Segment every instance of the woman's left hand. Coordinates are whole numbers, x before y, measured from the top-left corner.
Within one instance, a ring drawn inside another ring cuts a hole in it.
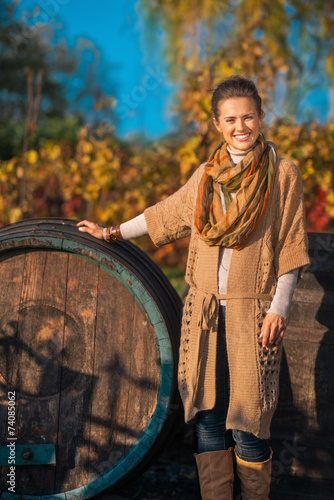
[[[277,314],[273,313],[267,313],[264,319],[261,330],[260,338],[262,338],[262,346],[268,349],[278,344],[282,339],[287,327],[287,322],[285,318]]]

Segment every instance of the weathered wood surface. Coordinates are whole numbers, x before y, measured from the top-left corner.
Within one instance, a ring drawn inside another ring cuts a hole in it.
[[[176,391],[172,384],[176,362],[165,322],[155,302],[132,272],[113,258],[106,262],[106,255],[95,253],[87,247],[83,252],[69,241],[69,251],[40,248],[35,239],[24,243],[25,248],[8,250],[8,241],[4,242],[5,250],[0,255],[0,272],[2,287],[0,298],[0,385],[1,395],[0,416],[1,445],[6,445],[9,436],[5,434],[7,414],[7,391],[15,391],[16,399],[15,436],[19,445],[55,443],[57,454],[56,465],[29,465],[16,467],[16,492],[25,496],[31,495],[42,496],[67,493],[77,489],[81,498],[92,496],[128,474],[149,453],[168,418],[176,419],[167,412]],[[7,492],[6,475],[9,467],[3,467],[1,477],[1,489]]]
[[[311,478],[334,479],[334,235],[310,233],[309,236],[311,265],[298,285],[293,298],[288,320],[289,325],[284,340],[284,348],[280,376],[280,395],[278,407],[274,416],[272,425],[274,456],[274,474],[300,475]]]
[[[57,451],[57,465],[21,466],[16,468],[17,491],[23,496],[57,494],[58,498],[73,497],[88,498],[128,476],[141,460],[159,445],[155,438],[163,430],[167,436],[172,423],[164,424],[180,405],[172,389],[167,385],[175,375],[176,343],[171,343],[169,318],[158,292],[154,301],[133,271],[133,263],[127,269],[121,251],[109,259],[104,246],[92,249],[82,237],[80,241],[73,237],[74,229],[70,228],[70,236],[62,239],[58,224],[45,227],[36,223],[27,236],[15,237],[16,229],[0,238],[0,273],[2,285],[0,295],[0,444],[7,443],[7,395],[9,390],[16,390],[16,434],[18,444],[34,444],[55,443]],[[309,234],[312,265],[297,286],[290,312],[288,330],[285,336],[281,375],[279,404],[272,425],[274,457],[273,474],[278,480],[285,475],[297,475],[317,479],[333,479],[334,463],[334,304],[334,235]],[[5,467],[1,477],[1,488],[7,492]],[[125,248],[131,261],[132,246]],[[148,263],[143,261],[139,266],[145,268]],[[165,286],[155,280],[157,288]],[[161,377],[165,367],[167,377]]]

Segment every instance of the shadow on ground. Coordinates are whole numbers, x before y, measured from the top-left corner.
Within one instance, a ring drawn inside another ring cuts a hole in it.
[[[156,460],[148,470],[136,479],[109,495],[101,495],[99,500],[109,500],[121,498],[135,500],[201,500],[197,473],[194,456],[195,447],[194,442],[194,432],[192,426],[179,423],[174,436],[160,457]],[[271,487],[270,500],[334,500],[334,481],[322,481],[296,476],[284,476],[283,474],[274,476]],[[239,480],[235,477],[234,500],[241,500]]]

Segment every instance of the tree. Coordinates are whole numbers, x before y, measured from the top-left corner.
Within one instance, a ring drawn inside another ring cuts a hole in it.
[[[66,109],[66,99],[60,83],[56,78],[56,74],[72,75],[76,71],[77,61],[73,54],[67,50],[61,42],[52,47],[50,42],[51,26],[32,28],[21,20],[15,19],[15,5],[10,4],[8,0],[0,0],[0,47],[2,62],[2,70],[0,76],[0,108],[2,120],[22,120],[26,114],[26,103],[27,85],[24,67],[28,67],[37,74],[38,70],[43,70],[43,94],[42,111],[47,115],[53,115],[62,116]]]
[[[163,37],[165,44],[165,56],[169,62],[170,76],[179,82],[180,89],[176,105],[185,134],[184,142],[175,155],[179,158],[182,180],[186,180],[200,162],[205,161],[217,138],[212,122],[210,106],[211,91],[219,81],[233,74],[241,74],[253,79],[261,91],[268,124],[267,137],[278,140],[281,155],[290,158],[300,166],[304,181],[309,229],[321,231],[333,229],[334,209],[333,181],[334,177],[333,123],[320,125],[319,121],[333,121],[334,105],[331,109],[330,92],[333,97],[334,55],[334,4],[318,0],[313,2],[297,0],[141,0],[141,7],[148,26],[148,45],[155,47],[154,39],[158,36]],[[322,117],[314,98],[314,91],[326,101],[321,107]]]
[[[334,65],[334,56],[332,48],[334,40],[334,4],[318,0],[314,2],[306,2],[298,0],[232,0],[228,1],[218,0],[141,0],[141,4],[147,23],[151,28],[149,37],[153,38],[162,29],[165,36],[165,54],[169,61],[171,75],[181,82],[182,89],[179,96],[178,107],[183,116],[183,123],[200,127],[209,110],[207,92],[220,80],[234,74],[243,74],[254,79],[263,93],[265,106],[273,117],[294,116],[300,120],[309,119],[309,109],[302,100],[315,88],[328,91],[328,101],[333,79]]]
[[[79,115],[84,116],[90,121],[96,120],[102,116],[111,123],[115,122],[112,93],[114,86],[109,77],[109,68],[106,64],[102,53],[91,40],[81,37],[77,39],[74,47],[69,47],[59,20],[34,24],[29,17],[19,18],[16,12],[16,5],[8,0],[0,0],[0,49],[2,61],[2,70],[0,74],[0,136],[2,140],[1,159],[7,159],[17,154],[22,144],[24,130],[22,126],[27,114],[27,90],[26,67],[33,73],[35,80],[39,71],[43,71],[42,94],[39,113],[40,127],[32,138],[36,141],[40,136],[46,135],[51,120],[53,128],[57,120],[68,121],[70,114],[78,117],[71,123],[80,122]],[[57,130],[61,132],[62,128],[58,123]],[[30,13],[30,17],[34,18],[34,13]]]

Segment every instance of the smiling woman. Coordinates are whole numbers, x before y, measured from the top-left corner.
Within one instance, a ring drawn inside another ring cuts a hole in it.
[[[196,457],[203,500],[223,498],[229,500],[233,499],[233,444],[244,499],[268,500],[271,476],[270,424],[278,399],[279,370],[288,309],[297,280],[303,274],[309,263],[305,225],[303,191],[300,173],[294,164],[279,157],[275,145],[266,141],[260,130],[264,115],[259,94],[253,82],[241,76],[233,76],[219,84],[213,94],[211,105],[215,127],[223,137],[206,162],[200,166],[181,189],[161,202],[147,209],[135,219],[106,229],[93,222],[83,221],[78,224],[80,230],[117,245],[120,240],[148,234],[157,247],[190,235],[186,280],[190,289],[184,305],[178,376],[179,388],[183,403],[186,422],[196,424],[198,453]]]
[[[259,116],[254,100],[249,97],[241,97],[220,101],[218,107],[218,117],[214,119],[214,123],[218,131],[223,134],[224,139],[228,143],[231,150],[237,152],[245,152],[253,147],[258,137],[260,128],[264,117],[263,112]]]
[[[254,84],[232,77],[228,86],[222,82],[215,90],[212,96],[211,108],[214,116],[213,121],[216,128],[223,136],[230,149],[237,152],[250,150],[254,145],[258,137],[260,129],[265,115],[262,106],[262,102],[260,97]]]

